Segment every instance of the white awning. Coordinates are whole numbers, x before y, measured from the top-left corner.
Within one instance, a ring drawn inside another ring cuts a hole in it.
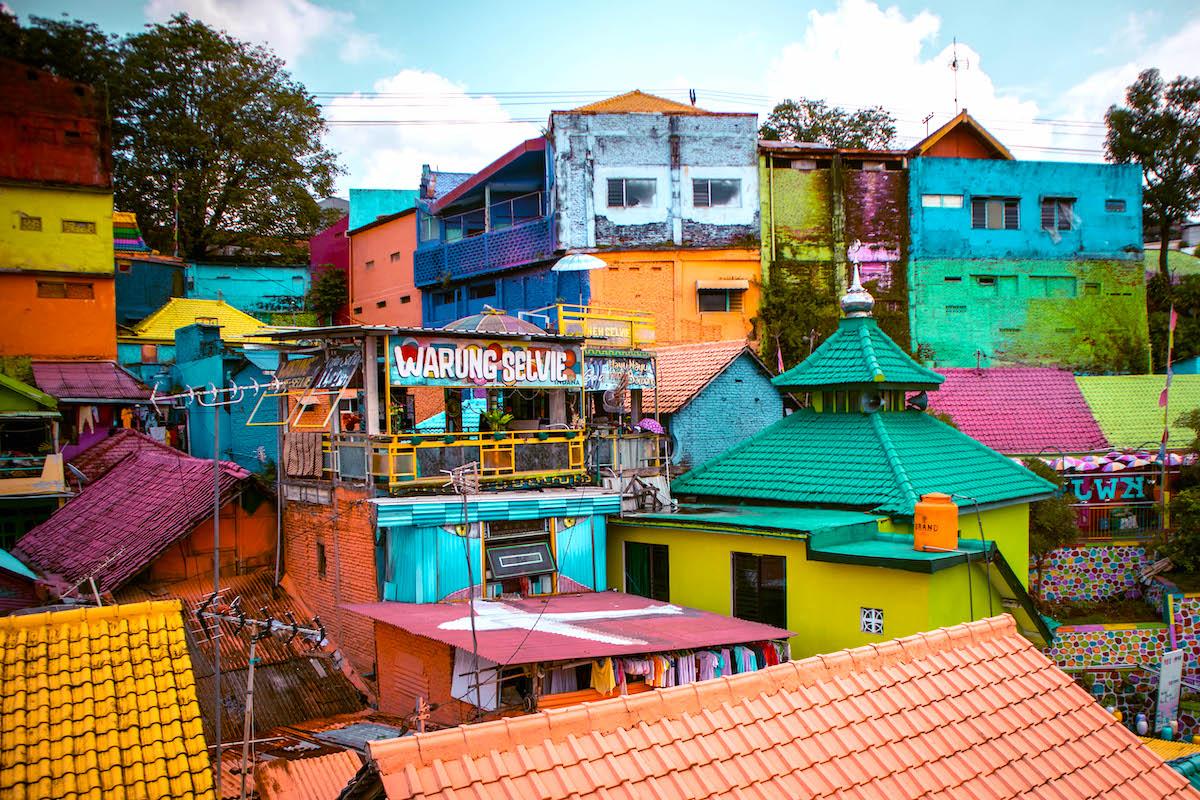
[[[715,289],[737,291],[746,291],[749,287],[749,280],[741,280],[731,279],[729,280],[698,280],[695,287],[699,290],[704,289]]]

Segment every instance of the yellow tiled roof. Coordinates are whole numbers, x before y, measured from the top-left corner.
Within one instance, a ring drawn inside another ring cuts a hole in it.
[[[134,326],[132,334],[120,338],[152,342],[173,342],[176,330],[201,321],[208,322],[221,326],[221,338],[227,342],[260,341],[252,339],[247,341],[246,336],[263,331],[267,324],[222,301],[201,299],[172,298],[168,303]]]
[[[1165,761],[1171,761],[1177,759],[1200,755],[1200,744],[1191,743],[1180,741],[1169,741],[1161,739],[1146,737],[1139,737],[1145,746]]]
[[[638,89],[623,94],[581,106],[572,110],[572,113],[662,113],[685,114],[702,114],[709,113],[702,109],[643,92]]]
[[[180,602],[171,600],[46,612],[0,618],[0,797],[18,800],[54,797],[84,799],[175,797],[214,799],[212,775],[186,642]]]

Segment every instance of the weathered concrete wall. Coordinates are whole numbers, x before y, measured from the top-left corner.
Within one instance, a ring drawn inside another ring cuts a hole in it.
[[[552,115],[556,207],[559,213],[558,243],[564,249],[619,247],[719,247],[755,245],[759,231],[756,117],[750,115],[577,114],[563,112]],[[611,178],[643,178],[657,181],[654,205],[632,208],[607,207],[607,180]],[[735,206],[697,207],[692,200],[693,179],[740,179],[740,203]]]

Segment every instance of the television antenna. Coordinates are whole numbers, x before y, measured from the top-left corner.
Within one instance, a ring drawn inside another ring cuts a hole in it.
[[[960,59],[957,50],[957,42],[956,37],[952,41],[952,59],[949,66],[953,73],[954,87],[954,96],[955,114],[959,114],[958,83],[958,71],[969,69],[969,62],[966,58]]]

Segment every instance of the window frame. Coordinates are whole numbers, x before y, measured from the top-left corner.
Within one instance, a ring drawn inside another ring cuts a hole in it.
[[[669,545],[660,543],[625,541],[623,549],[623,567],[624,589],[628,593],[664,602],[670,602],[670,562]],[[638,587],[635,581],[631,581],[630,565],[631,561],[630,553],[631,547],[645,548],[645,562],[647,574],[645,587]],[[646,593],[640,592],[638,588],[644,588]]]
[[[692,178],[692,205],[696,208],[742,208],[742,180],[738,178]],[[712,200],[712,187],[713,183],[722,184],[731,184],[735,185],[734,202],[714,204]],[[704,189],[702,193],[698,189],[703,183]],[[704,197],[704,202],[700,202],[700,197]]]
[[[632,209],[657,208],[657,177],[645,177],[631,178],[606,178],[606,208]],[[649,203],[639,203],[629,204],[629,187],[631,183],[651,184],[652,188],[652,195]],[[614,203],[614,184],[620,184],[620,203]]]
[[[787,557],[778,555],[749,553],[734,551],[730,553],[731,579],[731,615],[739,619],[771,625],[787,629],[788,606],[787,597]],[[739,598],[743,593],[739,592],[739,571],[743,574],[749,573],[753,569],[756,573],[756,578],[754,608],[739,607]],[[767,589],[765,591],[777,592],[779,596],[764,598],[764,565],[769,564],[778,567],[779,579],[782,587]]]
[[[1105,213],[1126,213],[1127,209],[1127,200],[1120,198],[1109,198],[1105,200]]]
[[[1001,196],[982,195],[971,197],[971,230],[1021,230],[1020,198],[1012,196]],[[1000,203],[1000,226],[993,227],[989,223],[989,206]],[[976,204],[981,204],[983,211],[983,225],[977,224]],[[1011,209],[1014,224],[1009,225],[1010,218],[1009,213]]]
[[[1064,196],[1048,196],[1041,198],[1040,207],[1040,230],[1057,232],[1070,231],[1074,229],[1073,221],[1076,198]],[[1047,213],[1048,209],[1051,213],[1050,225],[1047,227]],[[1065,221],[1063,216],[1064,206],[1066,210]]]
[[[746,290],[742,289],[718,288],[697,288],[697,313],[741,313],[744,309],[744,295]],[[723,308],[704,309],[703,297],[716,297],[717,294],[723,294],[725,301]]]

